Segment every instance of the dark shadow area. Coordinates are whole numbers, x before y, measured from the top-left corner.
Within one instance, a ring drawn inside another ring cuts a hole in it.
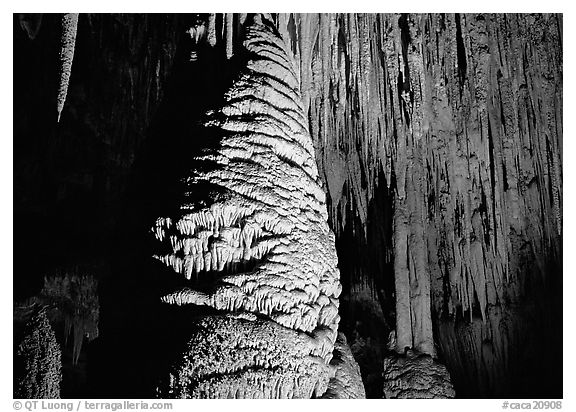
[[[195,163],[190,160],[202,150],[218,147],[220,136],[201,126],[205,111],[221,106],[222,97],[246,57],[237,56],[227,61],[223,47],[194,46],[185,30],[206,17],[201,15],[80,15],[76,48],[67,101],[59,125],[55,115],[58,78],[59,15],[45,15],[36,38],[32,41],[19,25],[18,15],[14,15],[14,143],[14,220],[14,300],[23,302],[41,291],[44,277],[72,264],[85,269],[106,268],[98,271],[100,308],[99,337],[84,346],[77,365],[72,365],[70,348],[64,345],[63,331],[57,331],[61,347],[64,377],[61,387],[63,397],[153,397],[158,377],[165,376],[170,354],[178,355],[178,342],[191,332],[182,327],[190,317],[202,313],[160,304],[159,297],[186,281],[151,256],[159,251],[150,230],[157,217],[175,215],[188,189],[183,180],[193,170],[212,167],[207,162]],[[196,186],[185,200],[205,199],[215,188]],[[190,59],[193,46],[196,59]]]
[[[229,87],[239,69],[245,65],[242,55],[226,60],[223,49],[205,46],[197,50],[198,60],[190,61],[189,39],[184,37],[179,44],[171,77],[163,100],[150,128],[150,137],[143,152],[134,165],[131,181],[127,191],[126,202],[116,232],[111,276],[103,281],[100,295],[102,308],[101,323],[101,336],[92,352],[93,384],[95,397],[124,397],[147,398],[153,397],[160,378],[166,378],[171,364],[182,352],[183,345],[192,332],[189,327],[192,317],[200,315],[206,309],[174,307],[160,303],[160,297],[188,282],[152,256],[163,252],[151,231],[156,219],[163,216],[177,217],[182,214],[180,206],[214,198],[219,188],[206,184],[188,185],[185,180],[199,170],[206,171],[215,166],[209,162],[192,159],[200,154],[208,153],[219,147],[221,136],[212,129],[203,126],[204,114],[209,110],[221,107],[224,93]]]
[[[460,313],[453,318],[443,317],[439,320],[433,313],[434,331],[439,351],[439,359],[448,368],[458,398],[468,398],[562,399],[563,395],[563,318],[562,277],[556,274],[562,272],[561,260],[548,260],[546,268],[547,272],[542,277],[533,258],[525,257],[524,272],[520,274],[525,287],[518,298],[505,297],[506,304],[488,307],[484,321],[479,314],[474,315],[472,321]]]
[[[384,172],[380,170],[377,189],[373,198],[368,207],[367,233],[365,235],[362,223],[354,210],[347,208],[346,226],[341,234],[336,238],[336,244],[343,290],[340,299],[340,314],[341,318],[340,329],[345,333],[352,352],[360,367],[367,398],[383,398],[383,380],[382,371],[389,333],[395,328],[395,310],[392,231],[394,180],[389,188]],[[343,221],[342,217],[337,217],[339,223]]]

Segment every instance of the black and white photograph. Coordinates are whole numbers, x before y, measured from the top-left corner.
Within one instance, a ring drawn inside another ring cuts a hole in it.
[[[19,13],[18,4],[12,4],[12,94],[6,92],[11,110],[11,145],[4,155],[10,158],[11,207],[10,260],[12,323],[12,369],[6,368],[13,390],[5,409],[44,410],[28,400],[56,400],[49,409],[65,409],[69,398],[74,410],[109,409],[97,400],[134,400],[115,410],[148,409],[146,401],[193,399],[433,399],[498,400],[491,409],[567,409],[564,354],[564,279],[573,275],[563,267],[563,100],[564,48],[564,23],[574,24],[555,4],[546,12],[470,12],[468,7],[434,7],[445,12],[388,12],[386,3],[373,4],[371,12],[359,12],[349,3],[349,12],[301,13],[196,13],[191,3],[178,12],[137,12]],[[257,8],[235,4],[233,10]]]

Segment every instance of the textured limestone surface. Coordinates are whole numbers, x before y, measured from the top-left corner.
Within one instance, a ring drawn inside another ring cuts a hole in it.
[[[561,291],[562,229],[562,59],[562,15],[551,14],[280,14],[276,22],[300,65],[301,86],[320,172],[327,188],[330,221],[338,239],[355,238],[346,248],[353,247],[365,237],[380,248],[358,248],[357,257],[339,269],[350,283],[351,302],[368,287],[384,309],[394,298],[398,352],[406,346],[434,355],[436,341],[460,386],[470,394],[495,394],[512,390],[525,391],[528,386],[514,384],[533,371],[526,365],[540,363],[536,349],[546,352],[547,345],[529,330],[542,330],[561,344],[558,304]],[[393,218],[387,223],[371,211],[381,197],[390,194],[393,201]],[[380,262],[363,268],[361,261]],[[531,345],[517,344],[527,338]]]
[[[243,315],[207,316],[197,321],[192,321],[190,326],[192,330],[196,329],[174,371],[166,382],[159,386],[159,396],[173,398],[309,398],[319,396],[325,392],[332,372],[327,366],[322,356],[324,349],[317,339],[267,320]]]
[[[208,114],[204,125],[214,146],[190,160],[194,166],[187,180],[189,193],[177,216],[159,217],[153,230],[158,240],[166,244],[169,252],[155,257],[189,280],[190,284],[161,298],[167,304],[204,306],[243,317],[233,322],[230,317],[208,316],[201,322],[202,333],[193,335],[185,362],[176,366],[171,395],[186,397],[304,397],[319,396],[325,392],[331,370],[329,366],[338,329],[338,297],[341,290],[333,232],[328,227],[324,193],[320,184],[312,143],[302,105],[293,61],[270,20],[258,15],[244,27],[244,47],[245,64],[225,96],[223,107]],[[247,345],[262,345],[237,356],[235,349]]]
[[[74,55],[76,40],[78,21],[78,13],[69,13],[62,16],[61,26],[62,30],[61,39],[61,45],[59,59],[59,72],[60,76],[58,88],[57,103],[57,121],[59,121],[66,100]]]
[[[60,385],[62,377],[61,368],[61,350],[49,321],[44,307],[34,305],[14,307],[15,325],[14,332],[15,346],[14,369],[15,374],[14,387],[14,397],[24,399],[51,399],[60,398]]]
[[[455,392],[451,382],[449,373],[444,365],[440,364],[429,355],[418,353],[411,350],[407,350],[404,356],[400,355],[393,355],[385,359],[384,364],[384,396],[389,399],[424,399],[455,398]]]
[[[328,387],[322,398],[325,399],[362,399],[366,398],[366,394],[361,375],[360,368],[351,351],[346,338],[344,334],[340,332],[334,348],[333,357],[331,364],[335,369],[334,376],[329,382]]]

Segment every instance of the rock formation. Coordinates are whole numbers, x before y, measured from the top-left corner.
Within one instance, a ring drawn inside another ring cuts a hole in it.
[[[177,216],[159,218],[154,229],[157,239],[169,243],[171,251],[157,258],[191,281],[190,285],[163,297],[165,303],[180,305],[206,305],[231,316],[207,316],[202,318],[185,354],[185,360],[171,380],[169,394],[180,397],[319,397],[325,392],[330,378],[330,364],[338,327],[338,299],[341,289],[333,234],[328,227],[324,193],[319,183],[313,148],[303,110],[293,63],[272,22],[257,14],[245,23],[242,55],[246,60],[245,65],[226,94],[224,106],[219,110],[209,113],[205,125],[207,132],[202,138],[210,148],[190,159],[191,173],[187,178],[187,196]]]
[[[455,398],[455,392],[451,382],[449,373],[444,365],[440,364],[429,355],[419,353],[412,350],[408,349],[404,355],[398,355],[391,357],[387,357],[384,362],[384,387],[383,391],[386,398],[391,399],[430,399]]]
[[[78,19],[78,14],[74,13],[67,13],[62,18],[62,28],[59,71],[60,75],[60,80],[58,89],[57,104],[57,121],[59,121],[66,99],[70,78],[75,47]]]
[[[14,384],[14,397],[22,399],[52,399],[60,397],[61,367],[61,351],[47,317],[45,308],[34,305],[28,307],[15,307],[15,347],[14,370],[16,374]]]
[[[181,288],[170,289],[163,299],[173,305],[192,303],[204,314],[191,325],[192,341],[200,345],[207,327],[223,336],[222,349],[236,347],[222,325],[235,326],[243,337],[257,324],[281,342],[296,341],[323,327],[323,337],[312,336],[308,348],[318,354],[319,381],[298,387],[283,381],[278,386],[240,393],[231,383],[197,385],[219,369],[194,370],[194,363],[185,358],[173,371],[173,396],[256,396],[328,396],[353,369],[333,367],[336,358],[348,359],[345,349],[333,351],[337,328],[346,335],[352,354],[359,363],[368,397],[381,397],[394,386],[398,374],[412,381],[409,370],[444,363],[459,397],[562,397],[562,350],[550,353],[549,347],[562,348],[562,186],[563,18],[555,14],[293,14],[266,16],[273,38],[249,28],[253,17],[245,14],[169,15],[80,15],[72,75],[57,76],[61,16],[15,16],[15,82],[23,91],[15,96],[15,210],[23,225],[22,235],[33,230],[40,236],[38,266],[14,269],[22,291],[30,278],[77,256],[98,255],[133,213],[147,205],[147,191],[126,216],[119,212],[130,197],[129,176],[141,173],[137,166],[143,147],[154,153],[175,135],[189,132],[161,120],[177,118],[161,105],[179,96],[180,78],[197,76],[185,109],[174,103],[178,116],[195,118],[208,107],[210,87],[222,72],[240,72],[226,95],[223,104],[201,121],[205,132],[196,138],[213,148],[199,154],[169,147],[152,178],[177,157],[191,160],[187,200],[177,213],[158,214],[154,231],[164,247],[154,253],[165,266],[182,275]],[[133,284],[145,281],[127,264],[105,280],[130,308],[141,296]],[[307,255],[327,256],[280,280],[273,277]],[[301,353],[282,342],[292,372]],[[16,236],[14,249],[24,254],[28,239]],[[57,129],[52,115],[55,99],[63,115]],[[265,379],[253,370],[242,375],[245,382]],[[406,346],[420,355],[416,364],[404,356]],[[116,249],[129,259],[124,236]],[[392,350],[385,349],[390,331],[396,336]],[[218,315],[223,309],[237,311],[236,317]],[[223,362],[224,371],[239,369],[239,365]],[[120,278],[125,276],[126,290],[116,291]],[[60,102],[65,83],[68,89],[63,110]],[[289,249],[296,244],[310,246],[312,250]],[[270,176],[254,179],[264,167]],[[55,252],[73,249],[69,258]],[[143,187],[163,186],[160,179]],[[180,56],[190,64],[181,70]],[[381,377],[385,361],[389,377]],[[269,363],[267,355],[257,362]]]
[[[330,381],[327,389],[321,398],[328,399],[364,399],[366,396],[365,389],[362,381],[360,369],[348,345],[347,340],[344,334],[340,332],[334,348],[331,364],[335,369],[334,377]]]
[[[49,317],[53,325],[58,324],[62,327],[64,347],[68,344],[70,335],[72,335],[72,364],[77,365],[84,340],[92,341],[98,337],[99,307],[97,288],[99,284],[94,277],[80,274],[76,270],[55,276],[46,277],[40,295],[34,299],[39,303],[50,306]]]
[[[558,15],[488,14],[362,14],[307,15],[278,15],[278,25],[299,61],[302,90],[320,170],[327,187],[331,226],[339,239],[351,225],[356,244],[364,237],[383,246],[379,249],[359,248],[351,268],[341,267],[341,271],[357,273],[350,292],[362,296],[365,283],[384,308],[394,295],[398,353],[407,346],[434,356],[436,341],[462,394],[493,395],[525,390],[513,383],[529,373],[530,363],[538,363],[537,338],[528,331],[541,328],[560,346],[559,304],[553,308],[548,304],[561,296],[562,210],[562,17]],[[389,197],[393,197],[393,219],[382,219],[381,210],[371,210],[381,196]],[[366,270],[356,263],[361,259],[381,261]],[[386,225],[383,232],[371,235],[373,224]],[[394,276],[393,290],[384,278]],[[524,350],[523,339],[530,341],[529,350]],[[477,375],[464,371],[479,370]]]

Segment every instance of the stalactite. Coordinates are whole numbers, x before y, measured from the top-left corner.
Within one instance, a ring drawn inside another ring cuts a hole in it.
[[[225,29],[224,36],[226,44],[226,56],[228,59],[232,58],[233,52],[233,42],[234,36],[233,27],[234,15],[231,13],[227,13],[225,16]]]
[[[23,30],[27,33],[29,39],[33,41],[36,37],[40,29],[42,24],[43,14],[39,13],[22,13],[18,15],[19,17],[20,25]]]
[[[57,121],[59,122],[62,110],[63,110],[68,91],[68,87],[70,79],[75,47],[78,21],[78,13],[67,13],[62,16],[61,26],[62,28],[60,53],[59,58],[59,82],[57,100],[57,110],[58,116]]]
[[[77,364],[79,359],[84,339],[91,341],[98,337],[99,333],[98,324],[99,320],[98,283],[94,277],[78,274],[77,269],[57,276],[45,277],[44,286],[39,296],[35,300],[54,307],[51,311],[52,321],[58,323],[63,323],[64,329],[64,344],[67,345],[69,336],[72,335],[72,364]]]
[[[562,211],[562,76],[561,15],[432,14],[414,15],[293,15],[278,15],[278,26],[299,61],[305,107],[309,107],[310,129],[317,149],[319,169],[328,189],[330,220],[338,236],[345,225],[348,205],[353,204],[362,226],[366,227],[366,209],[374,193],[375,171],[382,167],[388,183],[394,186],[394,258],[399,325],[397,346],[415,346],[424,352],[433,353],[432,320],[465,318],[470,322],[499,315],[487,308],[539,297],[525,295],[526,286],[553,274],[553,267],[561,255]],[[493,351],[513,350],[506,341]]]
[[[207,34],[208,44],[211,46],[215,46],[217,42],[217,38],[216,31],[217,33],[216,22],[216,14],[212,13],[209,16],[207,26],[208,36]]]
[[[517,220],[523,211],[532,214],[539,222],[542,208],[550,210],[542,228],[548,233],[540,241],[559,233],[561,204],[559,158],[561,143],[558,118],[561,95],[558,49],[541,43],[542,37],[552,45],[557,41],[556,17],[513,15],[505,24],[503,15],[464,15],[457,17],[453,15],[421,15],[415,16],[375,15],[307,16],[292,15],[279,18],[280,29],[301,61],[303,95],[309,97],[313,135],[320,154],[318,161],[322,166],[338,152],[352,160],[344,164],[330,162],[330,174],[325,176],[333,207],[339,206],[342,181],[332,169],[358,167],[356,172],[348,170],[348,189],[363,216],[362,206],[373,196],[373,176],[362,176],[383,166],[389,182],[393,163],[397,182],[396,213],[400,216],[404,207],[410,219],[411,258],[423,253],[424,265],[430,240],[419,247],[412,242],[422,240],[423,231],[431,225],[452,236],[451,244],[466,246],[455,248],[454,269],[460,273],[453,278],[453,286],[466,304],[463,309],[469,311],[474,301],[471,290],[486,303],[485,273],[496,272],[496,289],[508,271],[506,263],[510,254],[507,231],[513,222],[502,221],[510,214],[521,227],[528,223]],[[519,189],[527,196],[537,189],[536,179],[551,195],[547,198],[519,198]],[[315,70],[307,53],[314,44],[314,55],[323,66],[323,70]],[[345,54],[349,66],[342,75],[335,65],[342,61],[339,54]],[[308,25],[318,26],[328,34],[316,38]],[[534,103],[546,98],[546,105],[539,105],[548,112],[537,113]],[[525,61],[535,58],[547,65],[527,66]],[[289,20],[295,21],[296,34],[288,29]],[[500,46],[508,48],[507,53],[494,53]],[[355,130],[353,121],[357,116],[362,120]],[[426,214],[420,205],[439,213]],[[345,105],[346,111],[337,117],[340,105]],[[348,91],[348,98],[339,92],[339,86]],[[471,281],[464,288],[467,270]],[[397,233],[397,244],[402,244],[402,235]],[[536,29],[530,32],[527,28],[536,23]],[[487,243],[478,243],[486,234]],[[482,269],[482,261],[492,270]],[[506,39],[503,46],[497,39]]]

